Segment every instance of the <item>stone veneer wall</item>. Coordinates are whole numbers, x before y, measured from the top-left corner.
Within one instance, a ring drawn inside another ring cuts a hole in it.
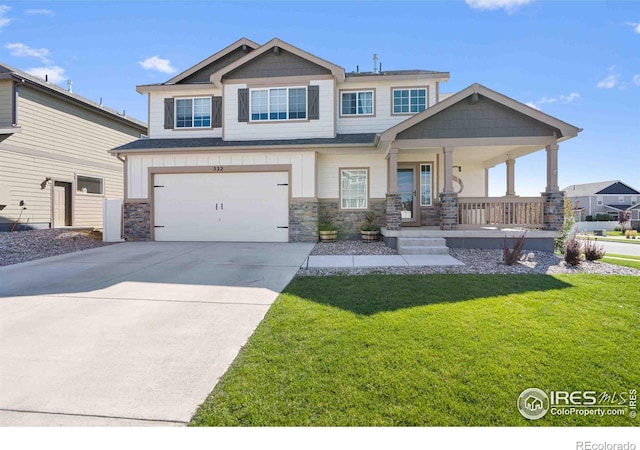
[[[299,200],[290,200],[289,207],[289,242],[316,242],[318,239],[318,200],[311,201]]]
[[[369,210],[341,210],[339,207],[339,199],[320,199],[318,205],[318,213],[320,217],[327,213],[333,218],[335,224],[338,228],[340,239],[349,239],[360,238],[360,228],[364,221],[365,214],[369,211],[374,211],[376,215],[376,222],[379,227],[385,226],[386,199],[375,199],[373,198],[369,200]]]
[[[560,191],[558,192],[543,192],[542,195],[544,200],[543,209],[543,229],[557,231],[561,230],[564,224],[564,206],[565,192]]]
[[[150,203],[144,202],[125,202],[123,210],[123,230],[124,238],[129,241],[147,241],[151,239],[151,207]]]
[[[440,201],[440,213],[439,224],[441,230],[456,230],[458,226],[458,198],[456,193],[442,193],[439,195]]]
[[[439,205],[435,205],[430,207],[420,207],[420,226],[439,226],[439,218],[440,210]]]
[[[385,201],[385,216],[386,228],[391,231],[400,230],[402,226],[402,220],[401,216],[402,206],[401,195],[398,193],[387,193]]]

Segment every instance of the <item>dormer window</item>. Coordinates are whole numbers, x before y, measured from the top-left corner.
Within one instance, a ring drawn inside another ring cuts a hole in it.
[[[251,121],[267,121],[307,119],[307,90],[305,87],[299,88],[288,87],[286,88],[256,89],[251,89],[250,94],[250,101]]]
[[[179,98],[175,99],[175,128],[211,128],[211,97],[202,97],[200,98]]]

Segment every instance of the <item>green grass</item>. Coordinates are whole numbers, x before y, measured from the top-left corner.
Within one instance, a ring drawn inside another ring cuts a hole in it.
[[[602,263],[603,262],[616,265],[633,268],[640,270],[640,259],[619,259],[607,257],[608,255],[601,259]]]
[[[597,241],[611,242],[622,243],[626,243],[640,245],[640,239],[636,238],[637,239],[615,238],[610,238],[597,236],[595,237],[591,236],[587,237],[581,236],[577,236],[578,239],[587,240],[587,239],[591,239]]]
[[[537,422],[524,419],[516,409],[517,396],[525,389],[618,391],[640,388],[640,277],[580,275],[564,276],[526,275],[451,275],[405,276],[372,275],[357,277],[297,277],[278,298],[234,363],[192,419],[191,425],[241,426],[417,426],[640,425],[640,419],[613,417],[546,416]]]

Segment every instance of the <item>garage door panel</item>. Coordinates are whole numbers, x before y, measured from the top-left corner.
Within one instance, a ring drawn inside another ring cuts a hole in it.
[[[241,241],[288,242],[288,172],[255,172],[254,173],[158,174],[154,177],[154,186],[163,186],[154,188],[155,240],[190,241]]]

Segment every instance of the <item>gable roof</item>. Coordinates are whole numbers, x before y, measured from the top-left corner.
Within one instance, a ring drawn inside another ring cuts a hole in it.
[[[65,101],[84,107],[127,125],[138,128],[142,132],[147,133],[147,124],[137,119],[124,115],[117,111],[62,88],[55,84],[8,65],[4,63],[0,63],[0,79],[11,79],[17,82],[27,84],[35,88],[46,92]]]
[[[499,104],[516,111],[557,131],[559,141],[577,136],[581,129],[542,112],[490,89],[478,83],[474,83],[466,88],[454,94],[431,107],[413,116],[382,133],[381,137],[381,141],[388,142],[395,140],[398,134],[430,118],[456,104],[475,94],[479,94]]]
[[[345,70],[341,67],[287,43],[277,38],[274,38],[260,47],[234,62],[216,72],[211,75],[211,82],[215,85],[220,84],[224,76],[234,70],[244,65],[275,47],[281,48],[299,57],[307,60],[330,71],[339,81],[344,81],[345,77]]]
[[[260,45],[244,37],[217,52],[193,66],[177,75],[172,78],[163,84],[176,84],[205,67],[219,60],[233,51],[241,47],[253,50],[257,49]]]
[[[612,194],[617,195],[615,194],[622,195],[635,195],[640,194],[638,191],[619,181],[616,181],[615,183],[595,193],[601,195]]]
[[[563,189],[569,197],[582,197],[596,195],[630,195],[640,195],[640,192],[617,180],[613,180],[609,181],[606,181],[572,185],[568,186]]]

